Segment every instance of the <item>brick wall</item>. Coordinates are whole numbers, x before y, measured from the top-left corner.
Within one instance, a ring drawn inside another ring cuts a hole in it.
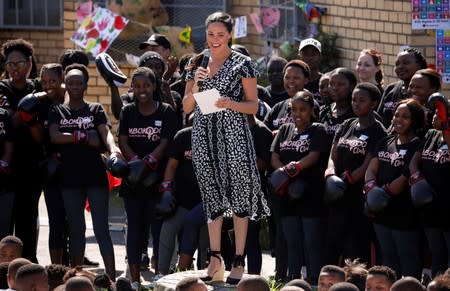
[[[424,54],[429,64],[435,64],[435,38],[432,30],[411,30],[411,2],[406,0],[314,0],[312,2],[319,6],[327,8],[327,14],[322,17],[322,27],[325,32],[333,32],[338,34],[336,48],[340,54],[340,65],[345,66],[350,68],[354,68],[360,50],[364,48],[375,48],[383,55],[383,68],[386,84],[397,80],[394,71],[394,65],[396,56],[399,51],[400,46],[407,45],[420,49]],[[448,95],[450,92],[450,84],[443,85],[443,92]]]

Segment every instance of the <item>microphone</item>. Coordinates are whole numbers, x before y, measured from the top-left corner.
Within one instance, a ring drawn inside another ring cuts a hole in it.
[[[207,67],[209,61],[210,55],[210,51],[209,49],[205,49],[203,55],[202,60],[200,64],[200,67],[204,68],[208,68]],[[203,81],[198,81],[197,84],[197,86],[199,86],[201,85]]]

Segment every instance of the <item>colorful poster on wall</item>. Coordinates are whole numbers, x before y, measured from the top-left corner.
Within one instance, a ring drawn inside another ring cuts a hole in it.
[[[450,30],[437,30],[436,33],[436,70],[440,73],[442,77],[442,81],[445,83],[450,83]]]
[[[247,36],[247,17],[245,16],[240,16],[235,18],[234,37],[235,39],[242,38]]]
[[[77,45],[83,48],[87,52],[91,53],[94,57],[101,53],[106,51],[111,44],[113,42],[128,23],[129,20],[105,8],[97,8],[93,13],[85,18],[78,29],[70,39]]]
[[[412,29],[450,29],[450,0],[411,0],[412,6]]]

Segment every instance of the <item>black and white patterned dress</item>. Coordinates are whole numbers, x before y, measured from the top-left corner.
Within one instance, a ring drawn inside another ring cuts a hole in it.
[[[256,164],[256,158],[251,134],[245,114],[228,109],[203,116],[197,104],[194,110],[194,118],[192,134],[192,160],[199,185],[208,221],[212,221],[223,214],[226,210],[230,210],[240,217],[248,217],[252,219],[257,219],[264,215],[269,213],[269,209],[260,186],[260,179]],[[220,96],[228,97],[235,101],[243,101],[243,89],[241,78],[255,78],[258,73],[254,64],[250,58],[236,52],[232,52],[214,77],[203,82],[201,86],[201,91],[215,88],[220,92]],[[187,75],[187,79],[193,79],[195,68]]]

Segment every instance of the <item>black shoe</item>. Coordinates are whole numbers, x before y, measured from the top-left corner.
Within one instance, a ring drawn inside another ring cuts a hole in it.
[[[242,255],[235,255],[232,265],[233,268],[244,268],[245,266],[245,257]],[[233,278],[229,276],[227,277],[226,282],[228,284],[233,285],[237,285],[242,278],[243,275],[245,271],[243,271],[242,274],[241,278]]]
[[[99,266],[99,262],[91,261],[89,258],[85,257],[84,258],[83,265],[93,267],[97,267]]]
[[[225,267],[223,259],[221,256],[221,252],[219,251],[210,251],[209,253],[210,257],[210,261],[213,257],[220,261],[220,266],[218,270],[211,276],[207,274],[203,276],[200,276],[199,279],[207,283],[222,281],[222,283],[224,279]]]
[[[150,264],[150,260],[147,254],[142,254],[141,259],[140,270],[143,271],[148,270]]]

